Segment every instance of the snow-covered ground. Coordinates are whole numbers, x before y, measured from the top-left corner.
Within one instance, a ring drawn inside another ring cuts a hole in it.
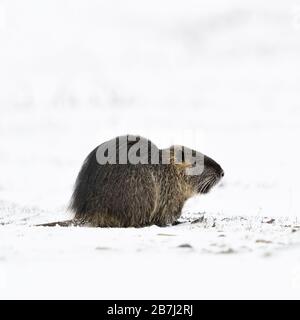
[[[300,298],[300,207],[299,202],[300,154],[298,144],[300,133],[300,4],[296,1],[175,1],[155,0],[67,1],[1,0],[0,6],[0,298],[268,298]],[[33,224],[67,219],[70,215],[66,209],[79,168],[89,151],[103,141],[124,133],[141,134],[151,139],[160,147],[181,143],[205,153],[219,162],[225,170],[225,179],[210,194],[192,199],[185,205],[182,224],[166,228],[153,227],[138,229],[45,228]]]

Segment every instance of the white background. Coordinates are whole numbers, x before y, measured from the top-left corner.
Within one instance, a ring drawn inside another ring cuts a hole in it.
[[[300,70],[300,1],[132,1],[82,1],[41,1],[1,0],[0,5],[0,224],[0,293],[0,297],[40,297],[121,298],[144,297],[152,298],[267,297],[299,297],[300,268],[299,233],[290,231],[299,225],[300,210],[299,197]],[[51,229],[28,227],[33,224],[66,219],[71,216],[66,210],[76,176],[85,157],[95,146],[115,136],[126,133],[139,134],[151,139],[160,147],[181,143],[207,154],[221,164],[225,172],[225,180],[208,195],[191,199],[183,210],[186,217],[200,212],[210,219],[217,219],[217,227],[199,225],[160,229],[153,227],[137,230]],[[189,242],[193,248],[188,253],[175,249],[181,243]],[[260,224],[267,217],[275,217],[275,222],[266,228]],[[176,236],[161,236],[157,234],[174,232]],[[234,254],[223,256],[222,252],[231,249]],[[104,252],[94,249],[101,246],[110,248]],[[231,222],[224,226],[223,217],[229,217]],[[226,240],[217,236],[225,230]],[[241,215],[250,223],[241,224]],[[213,243],[221,250],[213,250]]]

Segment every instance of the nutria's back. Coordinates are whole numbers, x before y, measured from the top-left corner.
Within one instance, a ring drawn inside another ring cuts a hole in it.
[[[158,149],[150,140],[136,136],[122,136],[111,140],[99,146],[90,153],[84,163],[77,178],[70,206],[71,210],[75,213],[75,220],[77,224],[89,224],[96,227],[140,227],[154,224],[162,226],[172,223],[180,216],[182,208],[186,200],[197,193],[205,193],[220,180],[223,174],[221,167],[213,160],[199,153],[198,156],[203,156],[204,164],[203,173],[196,175],[189,175],[186,170],[192,166],[182,149],[182,162],[177,162],[175,149],[171,148],[168,153]],[[112,145],[116,147],[114,151],[104,149]]]

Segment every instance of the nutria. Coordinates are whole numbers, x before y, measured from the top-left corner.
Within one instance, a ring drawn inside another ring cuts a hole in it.
[[[158,149],[151,141],[139,136],[126,135],[118,137],[104,143],[93,150],[86,159],[78,175],[70,205],[70,210],[76,214],[73,220],[47,224],[45,226],[89,225],[95,227],[140,227],[152,225],[164,226],[174,223],[180,216],[185,201],[194,195],[207,193],[223,177],[224,173],[220,165],[210,158],[194,150],[180,146],[173,146],[168,149]],[[198,166],[197,170],[192,172]]]

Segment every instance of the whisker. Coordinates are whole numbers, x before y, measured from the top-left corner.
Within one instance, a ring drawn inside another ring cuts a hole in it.
[[[198,184],[198,188],[200,193],[202,193],[207,191],[213,187],[218,181],[218,179],[216,175],[211,175],[211,176],[204,177],[206,178],[200,183],[202,184]]]

